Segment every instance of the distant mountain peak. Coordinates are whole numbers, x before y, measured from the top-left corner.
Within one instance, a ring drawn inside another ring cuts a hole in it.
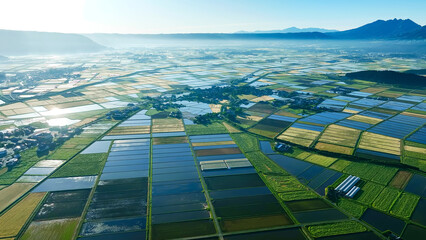
[[[410,19],[396,19],[384,20],[377,20],[373,22],[354,29],[338,32],[328,34],[337,38],[349,38],[353,39],[374,38],[379,38],[377,39],[386,38],[393,38],[398,37],[411,32],[421,29],[421,26],[414,22]]]
[[[105,49],[105,47],[82,35],[78,34],[47,32],[27,31],[5,30],[0,30],[0,54],[8,56],[34,54],[63,54],[74,53],[95,52],[100,51]]]

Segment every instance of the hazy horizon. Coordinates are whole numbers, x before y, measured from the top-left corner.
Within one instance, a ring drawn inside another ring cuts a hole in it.
[[[169,0],[147,1],[124,0],[120,1],[112,0],[103,1],[97,0],[83,0],[65,1],[43,0],[39,1],[17,0],[0,2],[0,7],[5,10],[0,17],[0,29],[13,30],[86,34],[95,33],[141,34],[202,33],[232,33],[240,31],[262,31],[282,29],[291,27],[306,28],[319,28],[341,30],[351,29],[380,19],[385,20],[397,18],[402,19],[410,19],[422,26],[426,24],[426,17],[423,10],[426,6],[426,1],[412,0],[403,2],[395,0],[387,1],[381,0],[372,2],[364,0],[348,3],[334,0],[318,1],[309,0],[301,2],[271,0],[267,1],[240,0],[230,1],[220,0],[216,1],[204,0],[200,1],[190,0],[177,1]]]

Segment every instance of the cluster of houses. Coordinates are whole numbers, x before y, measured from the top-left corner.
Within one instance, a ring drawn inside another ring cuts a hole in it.
[[[20,157],[19,152],[27,149],[33,146],[37,145],[37,141],[33,139],[29,139],[28,136],[34,134],[35,128],[31,126],[24,126],[24,127],[12,129],[7,129],[0,132],[0,142],[2,147],[0,149],[0,168],[8,166],[13,166],[19,163]]]
[[[16,129],[12,129],[4,130],[0,132],[0,144],[3,146],[0,149],[0,168],[7,167],[12,167],[16,165],[20,162],[21,157],[19,153],[33,147],[37,146],[37,154],[43,153],[50,150],[54,149],[57,145],[61,144],[69,139],[82,130],[80,129],[67,129],[59,133],[53,132],[48,129],[36,129],[31,126],[24,126]]]
[[[131,113],[140,109],[139,107],[132,103],[127,104],[127,108],[121,109],[112,110],[106,114],[106,118],[108,119],[123,120],[129,117]]]

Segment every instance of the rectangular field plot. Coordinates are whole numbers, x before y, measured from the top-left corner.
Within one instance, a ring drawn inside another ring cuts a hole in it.
[[[317,124],[326,125],[333,123],[351,116],[352,115],[348,113],[336,112],[321,112],[323,113],[318,113],[299,120],[300,121]]]
[[[357,121],[352,120],[348,119],[345,119],[341,121],[336,123],[338,125],[343,126],[360,130],[365,130],[373,126],[373,124]]]
[[[405,191],[418,195],[422,197],[426,197],[426,177],[423,176],[418,174],[414,174],[409,181],[404,190]]]
[[[318,142],[315,146],[316,149],[324,151],[339,153],[348,155],[352,155],[354,148],[342,146],[320,142]]]
[[[256,103],[256,104],[250,107],[249,110],[255,112],[270,114],[276,110],[272,105],[263,103]]]
[[[379,106],[379,108],[390,109],[390,110],[403,111],[415,105],[413,104],[403,102],[393,101],[389,101]]]
[[[190,136],[189,138],[192,143],[198,143],[213,142],[232,141],[234,141],[233,140],[229,134],[212,134],[210,135],[202,135]]]
[[[404,95],[399,97],[398,96],[397,100],[413,102],[415,102],[419,103],[425,100],[426,98],[426,97],[421,96],[409,95]]]
[[[123,126],[116,127],[109,132],[108,133],[107,135],[123,135],[142,134],[149,134],[150,132],[150,125],[146,126],[127,126],[123,127]]]
[[[105,136],[101,139],[104,140],[112,140],[129,139],[134,139],[149,138],[150,136],[150,134],[133,134],[131,135],[115,135]]]
[[[188,135],[192,135],[209,134],[217,134],[228,133],[228,130],[222,123],[218,122],[214,122],[207,125],[197,124],[186,125],[186,131]]]
[[[65,162],[62,160],[43,160],[41,161],[40,161],[33,166],[36,167],[54,167],[56,168],[62,165]]]
[[[108,153],[94,153],[92,154],[80,154],[73,158],[69,161],[62,167],[51,176],[54,177],[66,177],[83,176],[98,175],[101,171],[105,163],[106,158]]]
[[[211,235],[216,233],[216,231],[212,220],[197,220],[195,221],[191,221],[177,222],[162,224],[156,224],[152,225],[152,230],[151,234],[153,239],[161,239],[184,238],[195,237],[200,236]]]
[[[349,128],[336,125],[329,125],[323,133],[318,141],[321,142],[330,144],[343,146],[351,148],[354,148],[356,144],[361,131],[356,129]],[[337,151],[333,151],[333,148],[327,149],[332,152],[336,152]]]
[[[314,142],[319,135],[321,130],[323,130],[323,127],[320,127],[311,125],[296,123],[289,128],[276,138],[286,141],[307,147],[308,147]],[[311,130],[314,129],[316,130]]]
[[[330,221],[347,219],[348,217],[344,214],[336,209],[330,208],[332,209],[326,209],[309,211],[297,212],[293,213],[294,217],[301,223],[312,223],[326,221]]]
[[[373,107],[381,104],[385,102],[385,101],[373,99],[367,99],[366,98],[358,100],[350,103],[353,105],[363,107]]]
[[[426,118],[421,118],[410,116],[400,114],[390,119],[375,126],[368,131],[371,132],[397,138],[402,138],[415,130],[419,127],[426,123]]]
[[[241,154],[241,152],[238,147],[224,148],[219,148],[220,146],[219,144],[218,148],[211,149],[207,149],[195,150],[196,155],[200,157],[205,156],[219,155],[236,154]]]
[[[360,178],[369,180],[379,184],[386,185],[393,178],[398,170],[398,168],[381,165],[362,162],[352,162],[342,171],[348,174],[353,175],[359,176]]]
[[[236,175],[223,176],[211,177],[205,177],[205,179],[207,186],[209,190],[221,190],[237,188],[248,187],[257,187],[264,186],[263,182],[257,174],[241,174]]]
[[[350,117],[347,118],[347,120],[355,121],[358,122],[366,124],[369,124],[371,126],[378,123],[383,121],[383,119],[375,117],[358,114],[359,115],[354,115]]]
[[[323,237],[339,235],[340,234],[347,234],[363,232],[367,231],[367,228],[361,224],[357,222],[353,221],[344,221],[346,222],[341,222],[325,224],[317,225],[308,227],[308,231],[315,237]],[[344,237],[341,239],[345,239],[344,236],[337,236],[336,240],[340,238],[338,237]],[[358,238],[361,239],[369,239],[367,238]],[[354,239],[356,239],[355,234],[354,236],[353,240]]]
[[[299,212],[316,210],[329,209],[334,208],[323,200],[318,198],[316,199],[300,200],[285,202],[286,206],[293,212]]]
[[[327,167],[329,166],[337,160],[337,158],[328,157],[316,154],[312,154],[303,160],[322,166]]]
[[[398,171],[398,172],[395,176],[390,183],[390,186],[400,189],[403,189],[406,185],[410,179],[412,175],[413,174],[407,171]]]
[[[273,195],[266,189],[265,193],[256,194],[256,191],[251,191],[254,188],[249,188],[250,191],[245,191],[247,195],[243,194],[243,191],[237,190],[224,190],[229,192],[227,197],[217,198],[217,196],[213,202],[216,213],[221,219],[220,225],[224,232],[231,232],[244,230],[259,229],[270,227],[289,225],[293,223],[284,211]]]
[[[77,218],[72,218],[70,219],[60,219],[44,221],[35,221],[31,223],[26,231],[25,231],[20,239],[26,240],[35,239],[54,240],[58,239],[65,240],[71,240],[78,225],[79,219]]]
[[[421,198],[418,202],[418,203],[413,213],[412,212],[411,220],[424,226],[426,223],[426,216],[424,213],[426,210],[426,200],[425,198]]]
[[[418,130],[407,138],[407,140],[412,141],[417,143],[426,144],[426,126],[424,126]]]
[[[29,190],[37,184],[34,183],[15,183],[11,185],[4,188],[0,190],[0,211],[2,211],[6,208],[16,200],[22,196]]]
[[[342,110],[347,104],[347,102],[343,101],[335,100],[331,99],[326,99],[316,107],[321,108],[332,109],[338,111]]]
[[[126,178],[128,179],[106,180],[100,181],[97,187],[91,203],[87,211],[86,220],[89,221],[98,221],[101,219],[121,218],[145,217],[147,212],[147,205],[148,183],[147,178]],[[140,229],[145,229],[145,226],[141,227]]]
[[[382,119],[382,120],[389,119],[387,118],[394,116],[391,114],[385,113],[374,111],[367,110],[357,114],[360,116],[364,116],[373,118]]]
[[[46,180],[34,189],[33,192],[38,192],[59,191],[73,190],[82,189],[88,189],[93,187],[96,179],[96,176],[85,176],[83,177],[78,177],[56,178],[50,178]]]
[[[297,118],[276,115],[272,115],[262,120],[258,123],[252,128],[251,127],[250,131],[264,136],[270,137],[273,137],[289,126],[293,122],[297,120]]]
[[[405,225],[405,222],[401,220],[385,214],[368,208],[360,219],[368,223],[379,230],[383,232],[383,231],[390,230],[394,233],[400,235]]]
[[[178,236],[199,236],[196,234],[210,234],[215,233],[213,226],[213,232],[206,231],[205,229],[196,230],[193,232],[189,231],[185,233],[178,233],[169,226],[185,226],[187,222],[202,223],[203,227],[210,226],[210,213],[207,209],[206,199],[203,193],[203,189],[199,179],[198,171],[193,158],[189,143],[172,143],[168,144],[153,145],[153,172],[152,179],[153,183],[152,190],[152,207],[151,218],[153,231],[151,233],[153,237],[158,235],[161,240],[163,235],[174,234],[173,237]],[[157,229],[166,229],[160,233]],[[199,151],[208,150],[209,149],[203,149]]]
[[[0,217],[0,225],[2,226],[0,229],[0,238],[12,237],[12,238],[16,236],[24,225],[35,209],[39,203],[45,195],[45,193],[31,193],[20,201],[20,202],[15,205],[1,216]]]
[[[112,141],[97,141],[93,143],[80,154],[104,153],[108,152],[111,142]]]
[[[372,206],[376,209],[386,212],[388,212],[398,197],[399,197],[400,193],[397,189],[389,188],[391,187],[387,187],[383,189],[383,190],[377,197],[373,203]]]
[[[175,132],[180,132],[184,131],[184,126],[182,120],[173,118],[165,118],[163,119],[154,119],[152,125],[152,133]]]
[[[34,218],[35,221],[46,220],[58,219],[69,218],[80,217],[82,213],[90,193],[90,190],[76,190],[72,191],[53,192],[49,193],[39,211]]]
[[[268,157],[281,167],[286,171],[291,174],[295,176],[299,175],[300,174],[310,167],[314,165],[313,164],[306,162],[293,158],[281,155],[269,155]]]
[[[133,140],[126,140],[114,141],[106,163],[101,175],[100,179],[104,180],[142,178],[148,177],[149,171],[150,143],[150,139],[137,139]]]
[[[108,220],[100,222],[87,222],[83,224],[81,234],[83,236],[97,235],[102,234],[106,234],[122,232],[137,231],[145,229],[146,225],[146,218],[133,218],[131,219]]]
[[[153,143],[154,145],[169,144],[175,144],[184,143],[188,143],[188,138],[185,136],[180,136],[182,137],[178,137],[160,138],[153,138]]]
[[[16,182],[25,183],[37,183],[42,181],[43,180],[65,162],[66,161],[58,160],[43,160],[37,163],[37,164],[26,171]]]
[[[273,230],[249,233],[245,233],[233,235],[228,235],[224,238],[227,240],[244,240],[248,239],[250,240],[261,239],[276,240],[280,240],[284,236],[289,239],[296,240],[304,240],[306,239],[304,235],[300,229],[298,228],[290,228],[288,229]]]
[[[364,132],[361,137],[360,142],[358,148],[363,149],[379,152],[391,154],[399,156],[400,154],[400,139],[383,135],[378,134],[369,132]]]
[[[33,167],[28,170],[28,171],[23,174],[26,175],[48,175],[53,172],[56,168],[48,167],[41,168],[37,167]]]

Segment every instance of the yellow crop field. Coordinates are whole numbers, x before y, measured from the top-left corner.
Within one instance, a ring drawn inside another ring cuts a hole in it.
[[[337,159],[337,158],[328,157],[316,154],[312,154],[306,158],[305,161],[306,161],[317,164],[323,166],[327,167],[334,163]]]
[[[231,133],[238,133],[242,131],[225,122],[223,122],[223,124],[227,130]]]
[[[357,113],[360,111],[345,108],[343,111],[343,112],[350,113]]]
[[[406,112],[402,112],[401,114],[409,116],[417,117],[422,118],[426,118],[426,115],[416,113]]]
[[[221,110],[222,105],[220,104],[209,104],[209,106],[211,109],[213,113],[219,113]]]
[[[108,134],[109,135],[113,135],[132,134],[145,134],[150,133],[150,126],[133,126],[129,127],[117,127],[111,130]]]
[[[384,120],[382,120],[382,119],[365,116],[359,115],[355,115],[353,116],[347,118],[347,119],[355,121],[367,123],[372,124],[376,124]]]
[[[44,197],[45,193],[32,193],[27,196],[21,201],[0,217],[0,226],[2,226],[0,229],[0,238],[7,237],[12,237],[17,235],[32,213],[39,203]]]
[[[349,147],[355,147],[356,144],[358,139],[361,132],[360,130],[347,127],[345,127],[337,125],[330,125],[323,133],[318,141],[331,144],[344,146]]]
[[[415,152],[417,153],[426,154],[426,149],[424,148],[422,148],[410,146],[405,145],[404,148],[407,151]]]
[[[33,183],[15,183],[13,184],[0,190],[0,211],[4,210],[6,208],[12,203],[24,194],[29,190],[36,185]]]
[[[265,96],[258,97],[250,100],[253,102],[268,101],[274,100],[274,98],[265,95]]]
[[[369,132],[364,132],[362,135],[359,146],[358,145],[359,148],[374,151],[392,154],[396,155],[400,155],[401,154],[400,147],[400,139],[386,136]]]
[[[309,147],[312,143],[318,136],[321,132],[310,130],[302,129],[298,128],[290,127],[278,137],[278,139],[290,142],[307,147]]]
[[[152,133],[170,132],[173,132],[184,131],[184,126],[182,121],[178,119],[172,118],[168,118],[164,119],[153,119]]]
[[[320,142],[318,142],[315,146],[315,148],[319,150],[331,152],[344,154],[348,155],[352,155],[354,148],[341,146]]]

